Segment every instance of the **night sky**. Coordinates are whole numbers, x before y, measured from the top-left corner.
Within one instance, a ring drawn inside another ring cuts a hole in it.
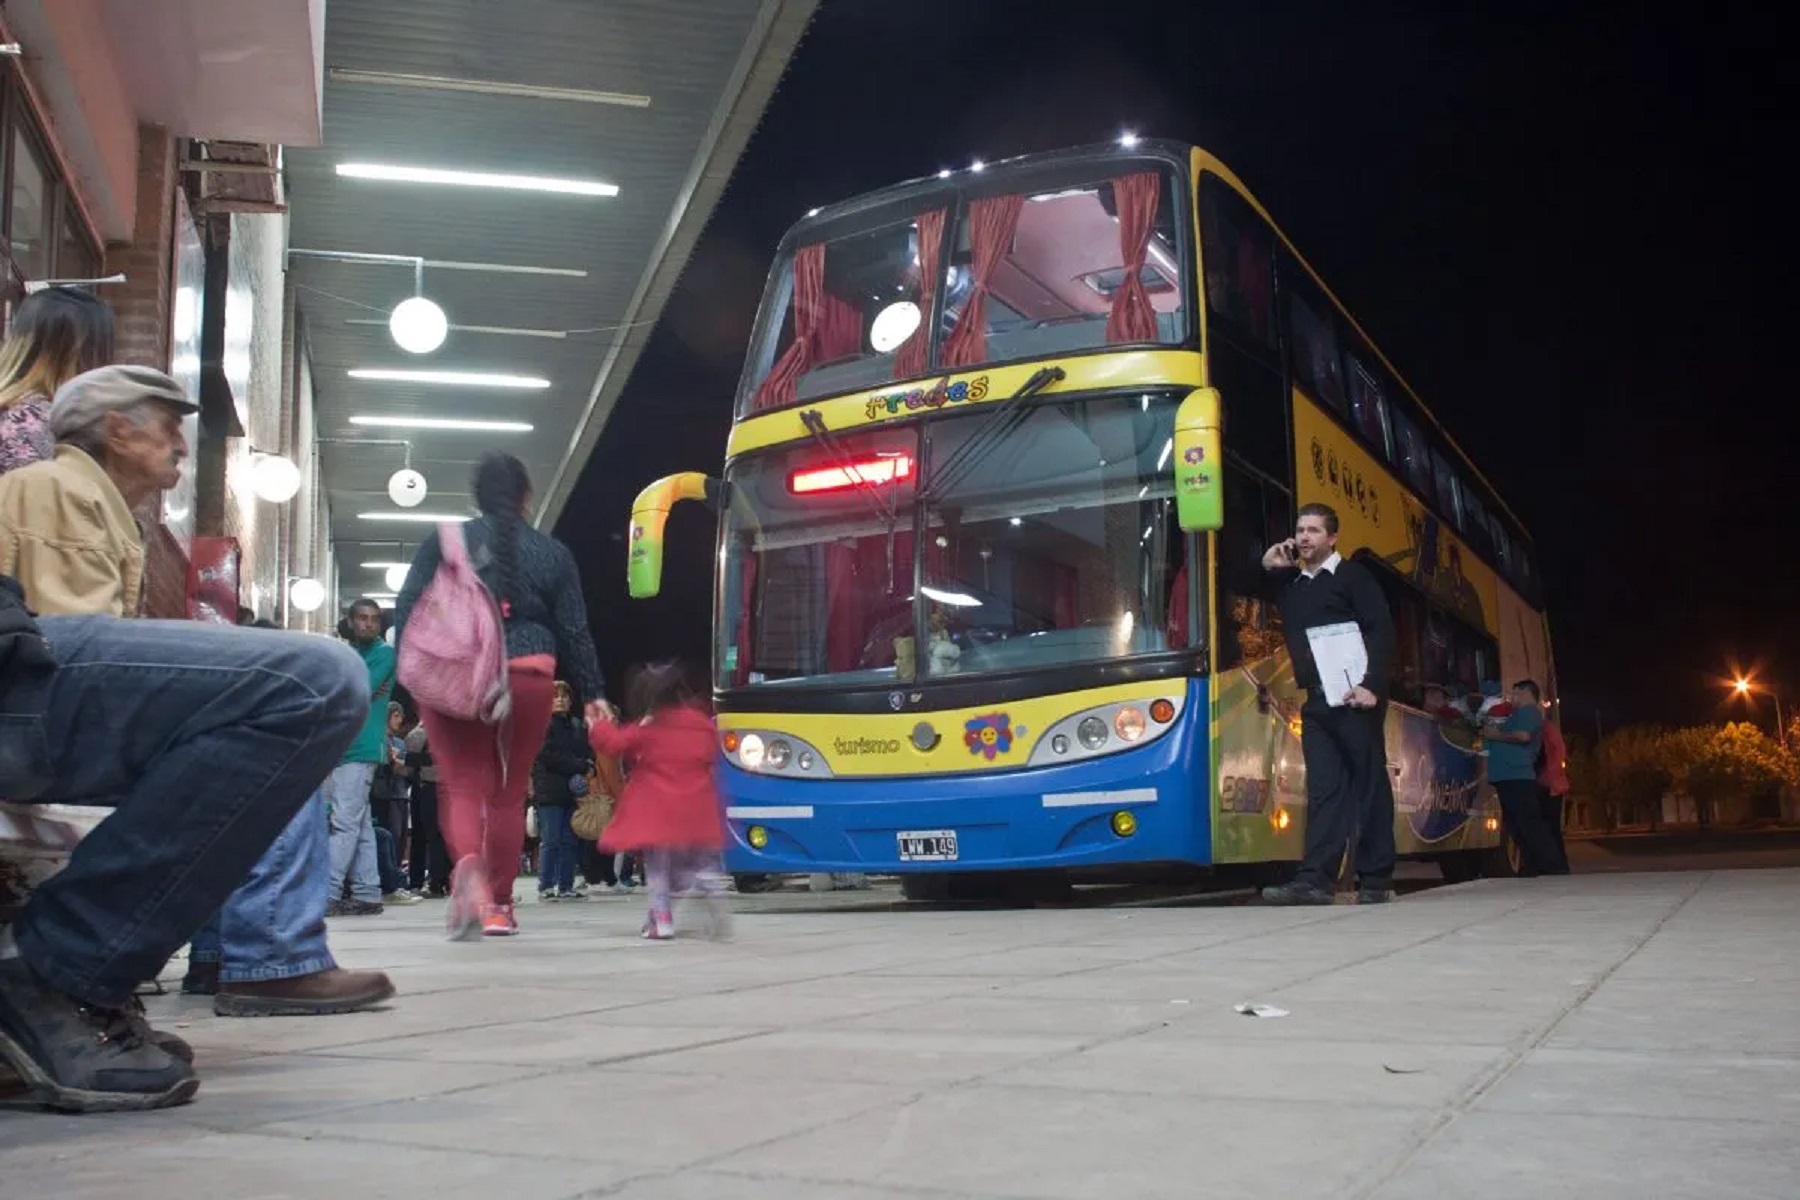
[[[668,471],[720,469],[732,398],[758,296],[780,234],[809,208],[946,167],[1111,139],[1124,130],[1204,145],[1233,167],[1527,524],[1547,579],[1566,725],[1578,735],[1629,721],[1710,721],[1732,713],[1714,682],[1738,661],[1800,708],[1800,569],[1783,565],[1800,419],[1773,372],[1775,311],[1791,311],[1792,206],[1774,185],[1797,141],[1790,115],[1776,110],[1778,32],[1731,4],[1671,17],[1575,15],[1562,5],[1507,4],[1505,23],[1416,4],[1319,4],[826,0],[642,358],[557,531],[580,558],[604,665],[615,684],[629,662],[673,654],[709,656],[711,517],[696,505],[672,518],[664,597],[643,603],[626,598],[622,533],[635,491]]]

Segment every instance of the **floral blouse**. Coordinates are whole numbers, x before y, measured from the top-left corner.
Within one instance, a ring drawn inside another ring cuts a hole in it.
[[[50,400],[43,396],[31,396],[0,410],[0,474],[54,456],[55,443],[49,427]]]

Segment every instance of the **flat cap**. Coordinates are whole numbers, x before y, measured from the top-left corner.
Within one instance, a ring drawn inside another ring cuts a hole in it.
[[[106,413],[123,410],[147,401],[163,403],[183,413],[196,413],[201,409],[172,377],[152,368],[130,365],[108,365],[76,375],[57,390],[52,400],[50,423],[52,435],[59,440],[102,419]]]

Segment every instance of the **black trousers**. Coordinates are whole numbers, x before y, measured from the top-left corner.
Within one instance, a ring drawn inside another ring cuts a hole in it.
[[[1302,710],[1308,809],[1300,883],[1328,890],[1333,888],[1346,850],[1354,844],[1353,865],[1361,888],[1387,889],[1391,884],[1396,855],[1394,835],[1395,805],[1385,746],[1385,701],[1374,709],[1334,708],[1316,695],[1309,698]]]
[[[449,856],[438,819],[438,784],[434,782],[420,782],[415,786],[412,803],[409,874],[409,886],[412,891],[423,893],[426,888],[426,875],[429,868],[430,888],[437,893],[448,889],[450,872]]]
[[[1501,807],[1505,830],[1519,846],[1521,854],[1521,874],[1526,877],[1567,872],[1566,860],[1545,816],[1542,789],[1535,779],[1493,781],[1493,785]]]
[[[1550,794],[1549,790],[1540,786],[1540,807],[1555,850],[1552,873],[1569,873],[1564,832],[1564,802],[1563,797]]]

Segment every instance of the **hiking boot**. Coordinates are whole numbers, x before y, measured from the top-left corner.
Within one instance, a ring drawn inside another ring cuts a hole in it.
[[[23,1086],[0,1096],[0,1103],[13,1107],[44,1107],[67,1112],[139,1111],[173,1106],[191,1101],[200,1084],[191,1067],[142,1036],[145,1027],[124,1009],[90,1006],[54,990],[18,959],[0,961],[0,1055],[17,1074]]]
[[[190,960],[189,968],[181,983],[180,992],[185,995],[210,996],[216,994],[219,986],[221,963],[217,961],[205,962]]]
[[[192,1046],[178,1035],[154,1029],[149,1023],[148,1017],[141,1000],[134,996],[122,1010],[139,1035],[151,1044],[158,1047],[182,1062],[191,1065],[195,1059],[195,1052]]]
[[[1334,893],[1330,890],[1298,882],[1263,888],[1261,895],[1266,903],[1277,906],[1327,906],[1335,903]]]
[[[294,1016],[343,1014],[364,1010],[391,998],[396,991],[386,974],[376,971],[353,971],[335,967],[313,973],[281,979],[250,981],[229,981],[222,983],[214,1002],[215,1015],[225,1017]]]

